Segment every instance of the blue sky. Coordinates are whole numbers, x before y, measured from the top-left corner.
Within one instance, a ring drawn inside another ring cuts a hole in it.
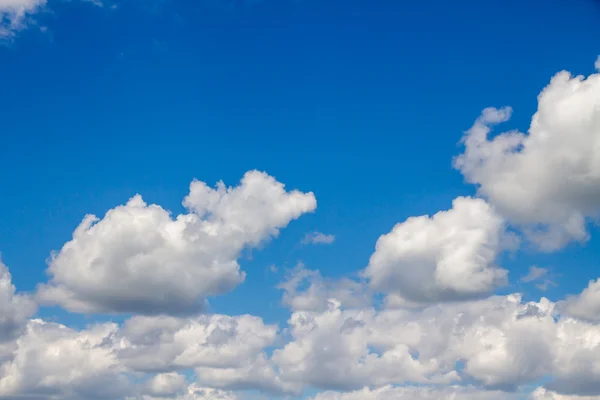
[[[317,210],[294,220],[262,248],[243,251],[238,262],[247,275],[244,282],[225,295],[210,297],[210,312],[235,316],[249,313],[284,328],[290,315],[277,286],[299,262],[333,281],[347,276],[360,280],[380,236],[411,216],[430,215],[451,208],[454,197],[476,195],[476,189],[451,163],[464,150],[459,141],[485,107],[513,107],[513,118],[497,130],[518,129],[525,133],[538,106],[537,95],[561,69],[587,76],[593,74],[600,34],[600,5],[586,0],[423,1],[419,2],[302,0],[225,1],[139,0],[100,3],[52,0],[31,12],[21,28],[5,35],[0,50],[2,126],[0,148],[0,251],[18,291],[34,294],[39,283],[47,282],[48,257],[68,242],[86,213],[102,218],[107,211],[124,203],[135,194],[176,214],[186,212],[181,203],[195,177],[211,186],[220,180],[235,187],[247,170],[265,171],[291,190],[315,193]],[[509,272],[508,281],[495,289],[495,294],[523,293],[524,301],[538,301],[542,295],[555,302],[580,292],[599,275],[600,233],[590,212],[587,228],[591,238],[583,243],[574,240],[551,252],[540,252],[525,238],[516,252],[499,254],[497,262]],[[89,322],[120,321],[132,313],[80,313],[41,303],[36,315],[82,330]],[[553,283],[543,291],[535,286],[541,281],[519,282],[532,265],[547,269]],[[332,244],[302,244],[305,234],[316,231],[336,236]],[[523,227],[500,212],[519,233]]]

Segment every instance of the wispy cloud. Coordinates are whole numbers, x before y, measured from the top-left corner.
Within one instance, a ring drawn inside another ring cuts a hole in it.
[[[10,40],[19,31],[25,29],[28,25],[33,24],[32,15],[44,8],[47,0],[5,0],[0,2],[0,40]]]
[[[100,7],[104,7],[105,5],[105,3],[101,0],[82,0],[85,2],[91,3],[96,6]]]
[[[335,236],[331,234],[326,234],[317,231],[306,234],[302,241],[303,244],[332,244],[335,240]]]
[[[549,287],[553,286],[558,286],[558,284],[550,279],[549,269],[537,267],[535,266],[531,266],[527,275],[526,275],[520,279],[521,282],[528,283],[539,281],[535,285],[536,288],[542,291],[547,291]]]
[[[554,287],[559,285],[553,281],[547,279],[544,282],[536,284],[536,288],[537,288],[542,291],[547,291],[550,286],[552,286]]]
[[[538,280],[548,275],[548,270],[544,268],[540,268],[535,266],[531,266],[529,269],[529,273],[525,276],[520,279],[523,282],[527,283]]]

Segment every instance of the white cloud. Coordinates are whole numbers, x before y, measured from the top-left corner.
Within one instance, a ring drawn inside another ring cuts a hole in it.
[[[502,309],[486,309],[483,317],[468,328],[460,338],[460,353],[466,359],[465,372],[488,386],[512,389],[524,384],[535,381],[550,373],[553,360],[553,347],[555,326],[552,314],[552,304],[544,299],[539,303],[520,304],[517,297],[501,303]]]
[[[324,392],[313,397],[313,400],[453,400],[457,399],[466,400],[515,400],[519,399],[518,394],[511,394],[500,391],[489,391],[480,389],[473,387],[466,387],[454,386],[443,388],[411,387],[398,387],[386,386],[381,388],[372,390],[368,388],[351,392]]]
[[[265,325],[260,318],[247,315],[233,317],[222,315],[204,315],[197,317],[184,319],[169,317],[134,317],[126,321],[118,336],[121,344],[118,354],[120,361],[130,370],[148,372],[181,370],[194,368],[199,386],[223,389],[233,389],[237,390],[254,389],[277,394],[297,391],[297,385],[283,383],[265,353],[267,348],[276,344],[278,327],[271,325]],[[156,379],[164,380],[167,375],[161,374]]]
[[[562,247],[571,240],[582,241],[587,240],[586,220],[600,216],[600,89],[600,73],[587,77],[573,76],[564,71],[554,75],[549,85],[538,95],[538,109],[532,119],[528,134],[512,131],[500,134],[490,139],[491,126],[509,120],[512,112],[510,108],[497,109],[487,108],[464,137],[465,152],[455,159],[455,167],[461,171],[468,182],[478,185],[478,193],[485,197],[506,217],[514,224],[521,226],[528,237],[542,249],[549,251]]]
[[[519,295],[493,297],[483,300],[441,304],[415,310],[403,309],[377,311],[370,308],[344,309],[335,300],[331,300],[329,310],[321,312],[307,311],[294,312],[288,324],[292,340],[274,353],[273,360],[280,371],[283,380],[330,390],[357,390],[363,387],[379,387],[383,385],[418,384],[438,384],[442,387],[463,381],[477,381],[480,387],[512,391],[538,381],[543,378],[552,377],[547,387],[558,394],[600,395],[600,327],[565,317],[558,319],[555,304],[543,298],[538,302],[523,303]],[[459,362],[463,368],[456,369]]]
[[[138,371],[167,371],[198,367],[228,368],[242,366],[246,359],[255,359],[268,346],[273,345],[277,337],[277,326],[265,325],[260,318],[248,315],[233,317],[222,315],[203,315],[198,317],[182,319],[169,317],[133,317],[125,322],[120,332],[120,336],[123,341],[123,348],[119,352],[119,357],[128,368]]]
[[[11,355],[0,364],[0,398],[15,398],[33,399],[44,398],[78,400],[90,399],[115,400],[151,400],[166,399],[189,400],[214,399],[239,399],[238,395],[218,387],[240,390],[247,388],[278,393],[291,392],[296,387],[282,382],[263,352],[275,340],[275,327],[264,325],[259,318],[250,316],[230,317],[221,314],[190,319],[178,319],[166,317],[135,317],[126,321],[121,327],[112,323],[95,325],[79,331],[57,324],[37,319],[30,321],[25,332],[17,339]],[[196,367],[198,383],[190,385],[183,374],[175,371]],[[145,377],[149,377],[145,382],[135,383]],[[153,375],[154,370],[167,371]]]
[[[335,240],[335,236],[331,234],[326,234],[319,232],[313,232],[306,234],[302,242],[305,244],[332,244]]]
[[[343,278],[338,280],[325,280],[321,275],[319,271],[306,269],[302,263],[299,263],[287,276],[285,281],[278,285],[278,288],[284,290],[282,302],[294,311],[325,311],[328,307],[330,298],[334,298],[343,305],[349,307],[364,307],[369,305],[371,300],[370,296],[364,284],[347,278]]]
[[[600,325],[567,318],[563,318],[556,325],[556,332],[554,344],[552,379],[546,386],[558,394],[600,396]]]
[[[175,397],[176,400],[241,400],[235,393],[212,388],[207,388],[194,384],[189,386],[185,395]]]
[[[31,16],[37,12],[45,6],[47,0],[0,0],[0,40],[5,40],[13,37],[15,33],[25,28],[31,21]]]
[[[244,248],[257,246],[269,238],[277,236],[280,228],[287,226],[289,222],[317,208],[314,194],[295,191],[286,191],[283,185],[265,173],[251,171],[245,174],[239,186],[227,188],[221,181],[214,190],[198,180],[191,183],[190,192],[183,202],[189,213],[180,215],[173,219],[168,211],[157,205],[147,205],[138,194],[123,205],[108,211],[102,220],[88,214],[74,232],[73,237],[58,253],[53,254],[48,270],[52,278],[49,284],[39,286],[38,299],[45,304],[59,304],[70,311],[83,312],[185,313],[203,309],[205,298],[228,292],[244,280],[245,274],[241,271],[237,259]]]
[[[538,388],[532,393],[531,400],[596,400],[600,397],[596,396],[590,396],[568,395],[563,395],[546,389],[542,387]]]
[[[146,383],[146,393],[152,396],[161,397],[172,397],[177,395],[187,388],[187,382],[185,376],[174,372],[158,374]]]
[[[596,61],[595,63],[595,67],[597,71],[600,71],[600,56],[598,56]]]
[[[595,322],[600,322],[600,279],[595,280],[591,280],[586,288],[578,295],[568,297],[561,305],[565,313],[574,317]]]
[[[431,217],[427,216],[412,217],[394,227],[392,231],[378,239],[375,252],[371,257],[364,274],[370,281],[370,285],[376,290],[397,296],[409,302],[422,303],[473,298],[487,294],[507,281],[507,271],[495,265],[496,257],[503,248],[506,237],[504,220],[484,200],[465,197],[459,197],[453,201],[452,209],[440,212]]]
[[[242,366],[227,368],[220,368],[200,367],[195,369],[198,381],[201,385],[230,390],[258,390],[264,393],[277,396],[285,394],[299,394],[303,386],[297,382],[287,381],[281,377],[271,360],[264,353],[252,359],[244,359]]]
[[[77,399],[92,398],[111,399],[122,398],[129,393],[132,388],[130,381],[122,374],[123,370],[118,361],[111,338],[119,328],[114,324],[98,325],[87,330],[79,332],[58,324],[45,322],[41,320],[31,320],[26,331],[16,342],[17,346],[13,359],[0,365],[0,397],[17,398],[41,398]]]
[[[239,394],[233,391],[229,391],[201,386],[201,385],[195,383],[188,386],[184,393],[176,396],[166,397],[161,397],[143,396],[141,400],[164,400],[168,399],[177,400],[267,400],[270,398],[259,394]],[[129,400],[138,400],[137,396],[136,398],[126,399]]]
[[[0,364],[0,397],[33,399],[37,397],[76,400],[92,398],[139,400],[173,399],[184,400],[250,398],[239,391],[258,390],[270,398],[283,394],[300,395],[305,388],[314,387],[330,390],[356,390],[348,394],[327,392],[315,396],[317,400],[365,398],[449,399],[456,398],[474,399],[525,398],[497,391],[523,389],[543,378],[551,377],[546,389],[537,389],[535,400],[575,400],[575,395],[600,396],[600,326],[565,317],[557,318],[555,304],[545,299],[525,304],[518,295],[491,297],[483,300],[438,304],[418,309],[377,310],[369,307],[345,308],[332,298],[326,311],[294,311],[288,323],[289,340],[280,347],[276,337],[276,328],[265,324],[258,317],[213,315],[179,319],[170,317],[133,317],[120,326],[110,323],[95,325],[79,331],[54,323],[32,320],[23,334],[16,340],[13,355]],[[194,369],[197,383],[190,385],[180,370]],[[267,349],[277,346],[270,359]],[[464,382],[472,382],[474,386],[458,386]],[[392,387],[387,385],[409,385],[405,387]]]
[[[383,385],[395,383],[413,382],[426,383],[432,381],[448,382],[457,378],[455,373],[437,375],[439,364],[433,359],[418,359],[412,352],[411,341],[417,333],[412,328],[394,325],[383,319],[371,309],[342,310],[338,301],[331,300],[329,309],[323,312],[298,311],[293,313],[288,323],[293,340],[273,353],[273,360],[279,369],[283,380],[325,389],[338,390],[350,390],[372,385]],[[389,335],[394,337],[391,342],[385,344],[383,338],[377,335]]]
[[[36,306],[29,296],[16,293],[16,289],[12,283],[11,275],[7,267],[0,261],[0,362],[2,361],[4,354],[12,344],[11,341],[19,335],[20,335],[28,320],[36,312]]]

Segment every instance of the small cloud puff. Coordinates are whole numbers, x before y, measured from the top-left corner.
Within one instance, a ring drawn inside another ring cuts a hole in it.
[[[527,283],[538,280],[548,275],[548,270],[544,268],[540,268],[535,266],[531,266],[527,275],[521,278],[521,281]]]
[[[304,244],[332,244],[335,240],[335,236],[331,234],[326,234],[317,231],[306,234],[302,242]]]

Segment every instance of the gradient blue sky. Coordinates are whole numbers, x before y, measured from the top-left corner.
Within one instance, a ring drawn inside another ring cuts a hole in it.
[[[267,322],[284,323],[290,314],[280,305],[281,293],[276,287],[285,269],[301,262],[328,277],[354,275],[367,265],[378,237],[406,218],[450,208],[454,197],[476,193],[450,163],[461,150],[459,140],[484,107],[511,105],[515,111],[509,127],[526,130],[537,107],[536,96],[556,72],[563,70],[589,75],[600,49],[600,4],[585,0],[425,0],[421,1],[333,0],[194,1],[172,0],[121,1],[98,6],[88,2],[49,0],[48,10],[35,16],[38,25],[19,32],[15,39],[0,46],[0,113],[2,120],[0,127],[0,249],[4,263],[10,267],[15,286],[23,291],[33,291],[37,283],[46,281],[46,259],[63,245],[86,214],[102,215],[137,193],[177,214],[183,210],[181,202],[193,177],[212,184],[220,180],[235,186],[246,170],[262,169],[292,189],[315,192],[318,210],[295,221],[262,250],[248,252],[240,262],[247,275],[246,281],[230,294],[211,300],[212,312],[261,315]],[[553,300],[581,291],[590,279],[600,275],[600,230],[591,226],[591,241],[584,247],[576,243],[551,254],[536,253],[524,245],[515,256],[505,256],[502,265],[510,271],[510,284],[499,293],[523,291],[526,299],[544,295]],[[544,293],[531,284],[518,283],[532,264],[549,269],[557,285]],[[313,230],[336,235],[332,245],[302,246],[302,237]],[[59,315],[61,322],[82,327],[90,318],[41,307],[39,316]],[[279,273],[268,270],[271,265],[279,266]]]

